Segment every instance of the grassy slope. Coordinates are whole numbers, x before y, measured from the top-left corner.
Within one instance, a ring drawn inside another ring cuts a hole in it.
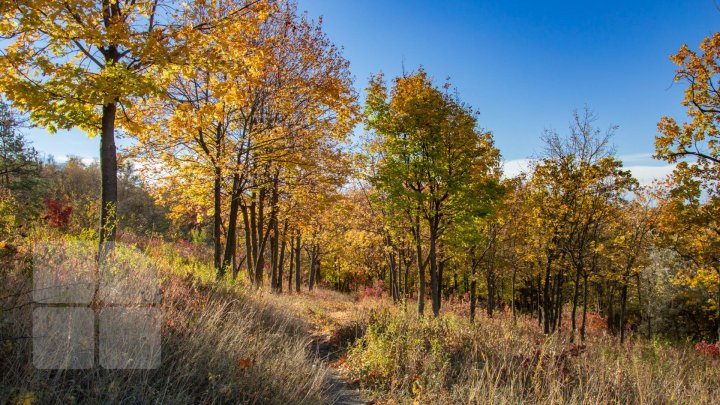
[[[622,345],[598,328],[594,330],[585,345],[571,344],[566,333],[545,337],[534,319],[520,318],[515,324],[510,315],[501,313],[490,319],[481,315],[476,325],[451,312],[438,319],[420,319],[394,307],[374,313],[364,336],[351,349],[344,366],[350,376],[371,392],[374,398],[387,403],[512,403],[674,403],[713,404],[720,398],[720,361],[698,353],[687,345],[671,345],[657,341],[650,342],[639,338]]]
[[[327,368],[321,360],[310,354],[309,324],[259,295],[246,293],[244,289],[227,285],[223,287],[211,286],[208,268],[198,261],[195,252],[183,252],[183,247],[150,241],[141,248],[162,270],[162,365],[156,370],[106,370],[102,369],[60,371],[36,370],[32,365],[32,343],[30,338],[32,305],[30,299],[31,282],[26,247],[19,246],[13,257],[4,256],[0,283],[3,309],[0,313],[0,334],[2,354],[0,358],[0,403],[241,403],[327,403],[333,400],[327,384]]]
[[[0,319],[0,337],[5,339],[0,347],[0,403],[33,402],[41,403],[96,402],[237,403],[328,403],[335,400],[326,363],[311,353],[325,344],[329,357],[347,378],[359,383],[369,396],[381,403],[712,403],[720,394],[720,361],[696,353],[692,348],[634,339],[622,347],[599,328],[593,329],[586,346],[572,345],[564,335],[544,337],[533,319],[521,318],[515,324],[507,314],[498,314],[493,319],[482,316],[476,324],[470,324],[459,306],[447,305],[441,320],[417,319],[410,303],[407,310],[380,299],[366,299],[359,303],[349,296],[325,290],[310,293],[277,295],[225,283],[219,288],[213,281],[212,269],[202,262],[206,253],[188,245],[147,241],[132,241],[157,263],[163,277],[162,366],[152,371],[40,371],[32,368],[31,341],[17,338],[30,335],[29,276],[25,248],[20,246],[11,260],[5,255],[0,282],[3,297]]]

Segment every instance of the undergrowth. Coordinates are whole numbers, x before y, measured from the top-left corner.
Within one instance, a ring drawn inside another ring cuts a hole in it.
[[[107,370],[99,367],[85,370],[42,370],[34,368],[32,359],[31,318],[33,306],[30,250],[33,243],[50,237],[36,235],[34,240],[13,246],[13,254],[4,256],[2,265],[0,325],[0,403],[277,403],[327,403],[331,401],[325,385],[326,367],[308,352],[308,339],[303,322],[265,301],[253,298],[252,293],[243,293],[241,283],[228,282],[214,283],[212,268],[202,261],[203,251],[195,252],[196,247],[178,245],[152,239],[124,241],[141,251],[158,266],[162,292],[161,363],[159,368],[147,370]],[[68,236],[52,235],[57,240],[70,240]]]
[[[386,308],[376,312],[370,317],[365,334],[351,348],[343,365],[345,372],[379,401],[390,403],[541,403],[715,403],[720,393],[720,360],[701,354],[689,347],[671,345],[657,341],[634,340],[624,346],[606,336],[591,336],[585,344],[571,344],[568,335],[560,334],[545,337],[531,318],[519,318],[516,325],[508,314],[500,314],[494,318],[482,317],[474,324],[450,312],[437,319],[429,317],[421,318],[397,308]]]

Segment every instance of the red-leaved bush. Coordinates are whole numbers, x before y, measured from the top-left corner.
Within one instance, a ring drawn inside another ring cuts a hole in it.
[[[73,209],[72,206],[64,204],[58,200],[49,198],[44,200],[45,209],[45,213],[43,217],[51,227],[64,228],[69,224]]]
[[[720,357],[720,342],[713,344],[702,341],[695,345],[695,350],[706,355],[713,357]]]
[[[375,279],[371,287],[367,287],[359,291],[358,297],[358,301],[362,301],[367,298],[382,298],[383,294],[384,286],[384,281]]]

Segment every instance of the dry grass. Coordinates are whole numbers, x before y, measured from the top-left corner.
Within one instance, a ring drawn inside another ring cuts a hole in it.
[[[515,326],[509,314],[499,314],[493,319],[482,316],[474,326],[465,319],[449,312],[439,319],[422,319],[397,309],[383,309],[372,315],[365,335],[350,351],[344,367],[351,377],[357,380],[378,402],[395,403],[470,403],[477,404],[536,403],[540,404],[555,403],[716,403],[720,390],[720,361],[700,355],[690,348],[637,340],[623,345],[599,333],[589,339],[585,345],[573,345],[565,335],[543,336],[534,319],[521,318]]]
[[[159,368],[148,370],[108,370],[98,367],[87,370],[37,370],[32,365],[31,313],[33,306],[29,292],[31,287],[26,257],[20,252],[12,262],[6,260],[2,283],[3,293],[0,333],[2,355],[0,359],[0,403],[327,403],[333,401],[326,387],[326,366],[308,352],[307,324],[281,309],[253,296],[243,296],[239,287],[229,288],[204,286],[195,278],[178,275],[192,272],[182,266],[197,266],[192,261],[160,254],[167,247],[158,245],[152,250],[147,250],[162,267],[162,360]]]
[[[476,324],[468,323],[465,302],[448,302],[440,319],[417,319],[413,302],[396,307],[386,299],[360,298],[326,290],[281,295],[245,288],[242,281],[214,283],[213,270],[202,259],[208,253],[196,247],[148,240],[132,242],[159,268],[162,281],[162,361],[159,368],[150,370],[36,370],[32,364],[30,278],[27,247],[17,246],[13,255],[1,257],[0,294],[3,298],[0,316],[0,403],[283,403],[330,403],[335,399],[328,385],[328,365],[310,352],[320,340],[338,349],[350,346],[347,356],[336,362],[347,377],[359,383],[378,403],[715,403],[720,393],[720,360],[699,354],[688,345],[633,339],[623,346],[595,325],[585,345],[572,345],[564,334],[545,337],[534,319],[520,317],[516,324],[506,312],[489,318],[480,312]]]

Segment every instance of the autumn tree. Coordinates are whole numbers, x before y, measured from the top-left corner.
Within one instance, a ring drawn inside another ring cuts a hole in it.
[[[637,284],[638,302],[642,300],[640,275],[642,268],[649,259],[649,253],[652,249],[653,231],[656,226],[657,216],[660,211],[657,207],[653,206],[654,202],[647,193],[641,191],[635,193],[634,199],[623,204],[619,210],[614,211],[615,215],[610,223],[612,236],[607,245],[616,269],[616,276],[621,288],[619,321],[620,343],[624,342],[626,331],[626,310],[630,286],[633,281]]]
[[[443,90],[436,87],[425,71],[418,72],[394,79],[392,89],[388,90],[381,75],[373,76],[369,86],[365,112],[367,128],[375,134],[373,149],[379,156],[377,174],[371,180],[386,196],[392,210],[404,216],[409,224],[415,247],[415,257],[420,284],[419,288],[418,313],[424,313],[425,268],[429,266],[433,315],[438,315],[440,307],[441,278],[438,253],[442,248],[444,233],[462,204],[466,203],[470,195],[466,189],[475,176],[490,173],[496,165],[499,154],[493,145],[491,134],[478,129],[475,112],[449,93],[449,84]],[[425,231],[427,231],[427,254],[423,253]]]
[[[153,89],[154,81],[145,74],[152,64],[160,63],[169,52],[169,42],[165,38],[169,27],[164,25],[158,13],[157,2],[67,1],[36,2],[32,1],[10,1],[0,6],[0,12],[6,17],[0,27],[0,34],[11,42],[4,49],[0,61],[0,86],[8,98],[21,108],[28,111],[32,120],[54,132],[62,128],[79,127],[93,136],[99,133],[101,137],[102,185],[102,205],[100,242],[114,240],[114,206],[117,201],[117,170],[115,132],[118,105],[127,104],[132,97],[146,93]]]
[[[160,185],[158,196],[169,201],[176,216],[194,211],[201,219],[209,212],[213,221],[214,263],[220,278],[230,267],[235,278],[240,262],[246,267],[248,278],[258,286],[263,282],[265,263],[269,262],[271,287],[279,291],[281,266],[286,263],[283,246],[292,234],[294,246],[300,229],[292,217],[294,209],[304,210],[304,189],[313,188],[316,197],[342,183],[347,171],[346,160],[339,146],[354,125],[357,108],[347,62],[322,31],[320,25],[299,14],[293,1],[280,4],[255,4],[247,13],[224,19],[219,32],[197,38],[198,47],[191,52],[195,61],[191,66],[176,71],[166,92],[148,100],[136,111],[143,125],[137,133],[139,143],[134,155],[155,168]],[[197,18],[214,20],[228,13],[234,2],[214,4],[196,12]],[[244,248],[244,256],[236,261],[238,247]]]
[[[688,121],[679,124],[673,117],[663,117],[658,124],[659,135],[655,139],[656,157],[675,164],[667,205],[663,218],[666,240],[682,257],[686,258],[690,272],[695,275],[685,281],[693,280],[716,294],[710,303],[715,308],[718,340],[720,337],[720,256],[718,246],[720,227],[717,222],[720,205],[718,182],[720,178],[720,146],[717,141],[720,134],[720,95],[718,88],[720,69],[720,33],[716,33],[701,42],[699,52],[693,51],[686,44],[670,59],[678,65],[675,77],[676,81],[688,83],[682,104],[687,109]]]
[[[20,131],[23,121],[19,113],[0,100],[0,187],[15,189],[19,188],[23,188],[34,178],[39,175],[40,163],[38,153]]]
[[[542,294],[542,320],[545,333],[550,333],[558,328],[562,319],[563,297],[563,286],[566,276],[562,262],[569,261],[574,269],[573,307],[571,319],[573,334],[575,330],[575,314],[578,301],[581,277],[586,291],[588,274],[586,270],[588,255],[592,248],[594,231],[600,223],[608,217],[608,207],[622,199],[624,192],[632,188],[634,181],[629,172],[622,169],[622,163],[615,158],[609,143],[614,127],[603,133],[592,124],[597,119],[587,107],[582,113],[574,112],[567,137],[548,130],[544,136],[547,155],[536,164],[532,175],[531,209],[536,213],[532,216],[537,228],[533,242],[537,252],[543,252],[533,259],[543,267]]]

